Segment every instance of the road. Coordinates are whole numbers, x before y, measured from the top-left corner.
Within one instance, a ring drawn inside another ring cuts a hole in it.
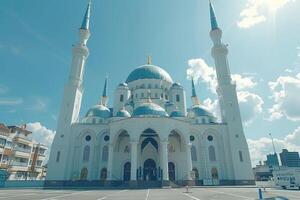
[[[189,192],[187,193],[185,188],[171,189],[154,189],[132,190],[99,190],[95,189],[91,190],[58,190],[28,189],[0,189],[0,200],[71,200],[231,200],[258,199],[257,188],[243,188],[233,187],[229,188],[215,187],[213,188],[191,188]],[[264,198],[268,198],[272,197],[281,196],[291,200],[300,200],[300,191],[286,190],[268,189],[264,194]]]

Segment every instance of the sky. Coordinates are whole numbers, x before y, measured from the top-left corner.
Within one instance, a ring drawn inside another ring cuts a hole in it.
[[[109,76],[108,93],[111,106],[113,92],[118,84],[125,81],[130,72],[137,67],[146,63],[147,56],[151,56],[153,64],[164,68],[171,76],[174,81],[181,83],[186,91],[187,97],[191,96],[190,72],[197,81],[197,92],[202,104],[218,116],[218,104],[215,90],[216,78],[213,59],[210,54],[212,43],[209,36],[210,27],[208,1],[204,0],[133,0],[129,1],[119,0],[93,0],[91,14],[91,36],[88,42],[90,53],[86,66],[84,77],[84,94],[81,111],[82,116],[99,101],[104,82],[105,76]],[[300,151],[300,27],[300,0],[232,0],[228,1],[212,0],[219,25],[223,32],[223,43],[228,44],[229,52],[228,58],[233,80],[237,83],[237,90],[245,132],[248,142],[253,166],[267,154],[273,152],[269,132],[273,137],[278,153],[283,148]],[[24,1],[14,0],[1,0],[0,13],[0,22],[1,26],[0,37],[0,121],[8,125],[27,123],[29,129],[33,131],[35,139],[50,145],[54,135],[64,87],[70,71],[72,45],[78,41],[78,33],[88,0],[28,0]],[[188,97],[188,106],[192,105]]]

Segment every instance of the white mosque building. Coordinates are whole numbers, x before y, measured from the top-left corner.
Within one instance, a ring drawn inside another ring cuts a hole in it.
[[[244,134],[236,92],[236,85],[231,79],[227,58],[228,50],[221,40],[222,32],[217,23],[213,8],[210,2],[210,9],[211,27],[210,36],[213,42],[212,55],[215,61],[215,67],[217,74],[218,86],[217,90],[221,112],[221,122],[216,121],[215,116],[206,110],[198,99],[193,81],[192,82],[192,105],[187,105],[185,91],[179,83],[174,82],[169,74],[162,68],[151,64],[150,58],[147,64],[138,67],[131,72],[124,83],[120,83],[115,90],[111,108],[108,102],[106,78],[102,96],[100,102],[89,109],[84,117],[80,118],[79,115],[83,93],[83,81],[84,67],[89,54],[87,43],[90,36],[89,24],[91,7],[89,3],[79,34],[80,38],[78,43],[73,46],[73,57],[69,79],[65,86],[63,100],[60,112],[56,134],[53,142],[49,160],[46,185],[63,185],[83,183],[94,185],[103,185],[118,186],[128,183],[139,186],[149,183],[161,185],[176,184],[181,185],[192,182],[198,185],[241,185],[254,184],[254,180],[247,142]]]

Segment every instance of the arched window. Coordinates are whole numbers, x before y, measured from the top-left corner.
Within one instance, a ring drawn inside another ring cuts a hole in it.
[[[124,95],[122,93],[120,96],[120,102],[123,102],[124,100]]]
[[[85,162],[89,161],[90,151],[90,147],[91,146],[87,145],[84,147],[83,156],[83,161],[87,161]]]
[[[217,168],[213,167],[211,170],[211,175],[213,179],[218,179],[218,172]]]
[[[85,167],[83,168],[82,168],[80,176],[80,180],[86,180],[87,178],[88,173],[88,169]]]
[[[195,175],[195,180],[199,180],[199,173],[197,168],[193,168],[193,171]]]
[[[100,180],[106,180],[107,178],[107,169],[106,168],[102,168],[100,176]]]
[[[240,162],[243,162],[243,156],[242,151],[239,151],[239,156]]]
[[[216,157],[215,150],[214,146],[211,145],[211,147],[210,145],[208,149],[209,153],[209,160],[212,161],[216,161]]]
[[[192,161],[197,161],[197,155],[195,146],[192,146],[191,149],[191,155]]]
[[[180,95],[178,93],[176,96],[176,102],[179,102],[180,100]]]
[[[60,151],[58,151],[56,157],[56,162],[59,162],[60,158]]]
[[[104,146],[102,150],[102,161],[107,161],[108,159],[108,147],[106,146]]]

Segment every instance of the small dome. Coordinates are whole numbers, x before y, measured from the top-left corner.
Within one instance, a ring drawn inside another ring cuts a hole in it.
[[[129,86],[125,83],[121,83],[117,86],[122,87],[126,87]]]
[[[182,88],[181,84],[177,83],[173,83],[171,87],[174,88]]]
[[[210,121],[214,122],[216,121],[215,118],[212,113],[211,113],[204,108],[200,106],[194,106],[192,109],[192,111],[195,115],[197,117],[206,116],[204,117],[209,117],[210,119]]]
[[[130,113],[126,110],[124,109],[119,110],[116,114],[116,117],[131,117]]]
[[[183,113],[177,110],[176,110],[172,112],[171,111],[170,117],[185,117]]]
[[[133,116],[142,116],[147,115],[156,116],[167,117],[168,115],[166,111],[163,108],[156,104],[149,102],[148,103],[144,103],[142,104],[133,111]]]
[[[111,113],[110,109],[103,105],[97,105],[95,106],[90,109],[89,110],[86,115],[86,117],[92,117],[107,118],[111,117]]]
[[[142,79],[155,79],[162,80],[166,81],[170,83],[173,83],[173,81],[169,74],[163,69],[157,66],[151,65],[144,65],[142,66],[137,68],[130,73],[126,81],[126,83],[127,83]]]

